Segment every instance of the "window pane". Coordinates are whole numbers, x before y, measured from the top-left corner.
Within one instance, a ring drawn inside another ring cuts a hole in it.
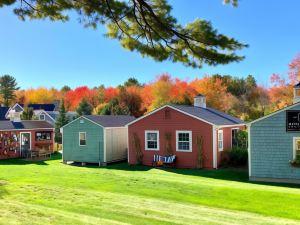
[[[156,141],[157,139],[157,133],[147,133],[147,140],[152,141]]]
[[[178,149],[181,150],[190,150],[189,142],[179,142],[178,145]]]
[[[81,145],[86,145],[86,133],[81,132],[80,134],[79,132],[80,144]]]
[[[148,141],[147,144],[147,148],[152,149],[156,149],[157,147],[157,141]]]
[[[179,133],[178,136],[178,141],[189,141],[189,133]]]

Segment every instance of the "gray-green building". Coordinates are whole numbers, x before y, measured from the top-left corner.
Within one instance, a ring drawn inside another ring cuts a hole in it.
[[[106,165],[106,163],[127,159],[128,137],[128,131],[126,125],[127,124],[135,119],[133,116],[109,116],[105,115],[101,116],[87,115],[78,118],[61,128],[63,140],[63,160],[65,163],[70,162],[93,163],[99,163],[99,165]]]
[[[249,137],[249,174],[250,180],[261,181],[279,182],[300,183],[300,100],[300,83],[294,86],[294,104],[252,122],[248,124]]]

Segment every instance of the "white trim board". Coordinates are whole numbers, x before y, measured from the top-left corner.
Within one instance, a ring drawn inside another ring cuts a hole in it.
[[[128,126],[139,121],[140,120],[153,114],[167,107],[168,107],[174,110],[184,114],[201,121],[211,125],[215,125],[214,124],[210,122],[193,115],[190,114],[177,108],[170,105],[165,105],[163,106],[158,108],[152,111],[141,117],[140,117],[133,121],[127,124],[126,126]]]
[[[63,129],[74,122],[78,120],[83,118],[101,127],[104,129],[104,128],[106,128],[101,125],[91,120],[84,116],[81,116],[72,121],[60,128]]]
[[[199,120],[210,125],[220,127],[229,127],[238,126],[242,126],[246,125],[245,123],[241,124],[225,125],[217,125],[206,120],[193,115],[186,112],[177,108],[167,104],[167,105],[162,106],[144,115],[129,123],[125,126],[128,126],[137,122],[144,118],[149,116],[167,107],[168,107],[174,110],[191,117],[195,119]]]

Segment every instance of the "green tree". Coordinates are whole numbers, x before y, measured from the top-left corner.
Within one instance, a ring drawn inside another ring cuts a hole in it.
[[[87,27],[97,28],[99,25],[103,25],[107,28],[106,35],[109,38],[118,40],[123,48],[133,51],[137,51],[143,56],[151,57],[157,61],[171,60],[173,62],[179,62],[187,66],[200,68],[204,63],[210,65],[226,64],[240,61],[245,58],[236,54],[236,51],[248,46],[230,37],[221,34],[212,26],[211,22],[203,19],[197,19],[192,22],[185,25],[180,24],[175,17],[171,15],[172,6],[165,0],[130,0],[126,1],[120,0],[87,1],[69,0],[55,0],[51,1],[39,0],[0,0],[0,7],[8,5],[15,5],[14,12],[22,19],[45,19],[65,21],[69,19],[68,12],[74,11],[78,13],[80,21]],[[226,0],[223,2],[236,5],[238,0]]]
[[[99,113],[99,114],[104,115],[129,115],[130,113],[127,105],[121,104],[120,103],[118,98],[113,98],[109,103],[105,105],[105,106]]]
[[[60,132],[60,128],[67,124],[69,121],[67,115],[66,108],[65,110],[64,100],[62,100],[60,106],[59,110],[59,114],[56,120],[55,125],[55,142],[58,143],[62,143],[62,134]]]
[[[69,86],[65,85],[61,88],[61,92],[64,93],[65,93],[71,90],[71,88]]]
[[[22,114],[21,115],[21,119],[24,120],[32,120],[33,118],[34,113],[33,109],[27,106],[24,106],[24,110]]]
[[[79,104],[76,110],[76,111],[78,115],[78,116],[87,115],[91,115],[93,110],[93,108],[91,104],[84,98],[83,98]]]
[[[139,81],[135,78],[132,77],[130,78],[125,82],[124,81],[124,86],[127,87],[135,86],[140,87],[142,86],[140,82],[139,84]]]
[[[2,97],[4,102],[3,102],[5,106],[9,106],[11,102],[12,101],[14,100],[16,96],[15,93],[16,90],[19,90],[19,88],[17,85],[16,79],[13,77],[9,75],[4,75],[0,77],[0,94]]]

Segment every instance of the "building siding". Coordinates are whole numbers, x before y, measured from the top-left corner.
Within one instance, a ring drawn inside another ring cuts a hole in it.
[[[104,141],[103,143],[104,137],[104,131],[102,127],[84,118],[81,118],[74,121],[63,128],[63,160],[66,161],[84,162],[91,163],[95,163],[104,162]],[[79,132],[86,132],[86,146],[79,146]],[[84,120],[84,123],[79,122]]]
[[[286,132],[286,110],[278,113],[254,123],[249,127],[250,131],[250,169],[251,167],[250,178],[261,178],[294,179],[300,179],[300,168],[292,167],[288,162],[293,159],[293,137],[300,137],[300,132]],[[300,110],[300,106],[298,105],[289,109]]]
[[[135,151],[133,140],[134,132],[138,135],[142,149],[143,157],[142,163],[145,165],[152,165],[153,155],[157,154],[164,155],[166,142],[165,137],[166,132],[170,132],[172,136],[171,143],[173,152],[177,157],[176,166],[180,168],[197,168],[197,146],[196,142],[197,136],[203,136],[204,140],[203,147],[204,161],[203,168],[213,168],[213,148],[212,125],[201,121],[179,112],[171,108],[166,107],[128,126],[129,148],[129,164],[136,164]],[[180,152],[176,151],[176,130],[192,131],[192,152]],[[159,151],[149,150],[145,150],[145,130],[159,130],[159,142],[160,147]],[[166,110],[169,110],[169,117],[165,118]]]
[[[107,128],[105,129],[106,135],[105,134],[106,148],[106,162],[110,162],[122,160],[127,159],[127,147],[128,136],[127,138],[128,129],[124,127],[125,128]]]

